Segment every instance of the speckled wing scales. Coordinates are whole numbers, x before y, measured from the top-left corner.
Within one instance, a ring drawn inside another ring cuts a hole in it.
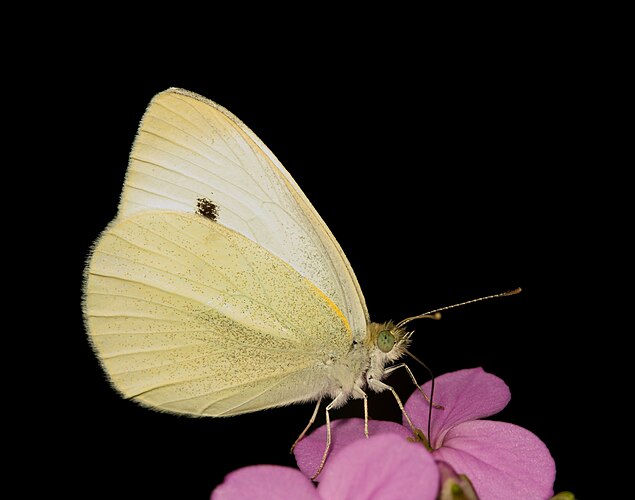
[[[352,338],[347,320],[335,305],[311,282],[266,249],[238,233],[200,215],[167,211],[144,211],[112,222],[97,242],[89,264],[85,292],[86,321],[92,342],[113,384],[124,396],[161,410],[195,415],[227,416],[315,398],[324,390],[320,367],[333,355],[341,355],[349,349]]]
[[[344,254],[328,228],[294,181],[270,150],[235,116],[217,104],[198,95],[179,89],[170,89],[155,96],[144,115],[132,152],[118,216],[122,218],[150,209],[165,209],[190,213],[195,210],[199,199],[209,200],[216,207],[215,218],[221,224],[256,242],[290,265],[319,288],[346,315],[356,339],[365,337],[368,315],[364,299],[356,278]]]

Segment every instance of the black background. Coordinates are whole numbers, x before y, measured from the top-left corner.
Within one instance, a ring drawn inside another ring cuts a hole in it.
[[[75,160],[82,173],[82,185],[71,189],[70,199],[83,207],[75,222],[74,273],[70,285],[72,327],[62,341],[62,363],[55,376],[65,381],[58,403],[65,408],[63,425],[52,431],[69,457],[68,474],[84,479],[66,490],[69,495],[98,492],[118,498],[206,498],[227,472],[252,463],[295,464],[287,451],[311,415],[312,405],[301,405],[224,419],[193,419],[157,413],[120,398],[109,386],[88,343],[82,321],[80,302],[83,267],[91,244],[115,214],[129,152],[144,107],[155,93],[174,85],[202,94],[227,108],[247,124],[279,158],[324,219],[346,253],[358,277],[373,320],[401,319],[424,311],[522,286],[522,294],[449,311],[442,320],[417,322],[412,351],[438,374],[478,365],[502,378],[511,388],[512,402],[495,418],[517,424],[535,432],[548,446],[557,464],[556,490],[571,489],[581,496],[588,484],[577,468],[588,437],[583,432],[582,415],[593,400],[582,380],[593,375],[581,350],[579,319],[585,313],[577,301],[577,250],[574,243],[581,221],[577,203],[575,163],[571,155],[581,146],[574,131],[580,112],[567,65],[557,58],[537,61],[527,53],[485,60],[477,54],[444,66],[410,68],[382,63],[330,68],[327,60],[308,72],[281,71],[263,61],[237,76],[215,64],[193,76],[179,67],[142,68],[133,74],[118,69],[116,63],[94,67],[77,82],[81,95],[70,88],[62,92],[71,114],[67,143],[84,145]],[[372,395],[369,402],[371,417],[400,420],[399,411],[389,395]],[[389,380],[405,400],[413,388],[406,374],[395,373]],[[362,416],[362,403],[354,400],[332,417]],[[425,371],[410,363],[421,382],[426,380]]]

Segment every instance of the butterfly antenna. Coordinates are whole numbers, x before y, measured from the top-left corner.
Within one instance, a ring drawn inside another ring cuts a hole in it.
[[[497,298],[519,294],[521,292],[521,288],[519,287],[513,290],[487,296],[443,307],[415,316],[407,318],[399,322],[396,326],[397,328],[401,328],[408,323],[415,320],[424,318],[439,319],[441,318],[440,312],[474,303]]]
[[[402,328],[409,322],[419,319],[435,319],[437,320],[441,318],[440,312],[470,304],[487,300],[519,294],[522,289],[519,287],[513,290],[478,298],[433,310],[422,314],[404,319],[397,324],[395,328]],[[435,379],[433,374],[429,367],[405,348],[404,352],[423,367],[429,374],[431,378],[431,385],[428,416],[427,433],[428,445],[432,447],[431,431],[432,409],[434,405],[434,399]]]

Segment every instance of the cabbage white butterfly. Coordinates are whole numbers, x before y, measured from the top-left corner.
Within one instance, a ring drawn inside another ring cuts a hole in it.
[[[359,284],[347,259],[331,232],[286,170],[267,147],[233,114],[209,100],[182,89],[169,89],[153,97],[142,120],[132,150],[117,216],[96,241],[87,265],[84,292],[85,321],[92,345],[113,386],[125,397],[156,410],[195,416],[231,416],[299,402],[317,401],[313,415],[301,438],[314,420],[323,397],[330,399],[325,416],[351,398],[363,399],[366,422],[368,414],[366,389],[391,391],[403,411],[398,395],[381,379],[396,369],[406,365],[390,365],[407,352],[410,335],[403,327],[410,320],[430,316],[430,312],[398,323],[371,323]],[[330,443],[329,432],[324,460]]]

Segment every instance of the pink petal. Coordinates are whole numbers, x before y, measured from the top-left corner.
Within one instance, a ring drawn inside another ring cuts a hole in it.
[[[323,456],[326,444],[326,425],[318,428],[299,442],[296,446],[294,452],[298,467],[308,477],[312,477],[318,468]],[[331,421],[331,430],[332,442],[324,469],[315,480],[320,481],[324,472],[334,458],[344,447],[353,442],[364,438],[364,420],[360,418],[351,418]],[[396,434],[405,438],[412,434],[401,425],[394,422],[369,420],[369,437],[389,433]]]
[[[434,402],[443,406],[444,410],[433,408],[432,414],[432,440],[431,444],[434,449],[440,448],[443,442],[443,437],[450,428],[460,423],[485,417],[495,414],[504,408],[511,398],[509,388],[500,378],[486,372],[481,368],[460,370],[442,375],[435,379]],[[406,402],[405,408],[416,427],[422,430],[427,438],[427,428],[429,404],[417,389]],[[421,387],[425,393],[430,397],[431,381]],[[408,426],[404,416],[404,425]]]
[[[513,498],[544,500],[553,496],[553,484],[555,477],[555,463],[547,448],[534,434],[523,428],[509,423],[490,421],[472,421],[458,425],[447,432],[442,447],[434,452],[435,459],[447,462],[460,474],[467,474],[480,498],[486,500],[506,500]]]
[[[214,489],[211,496],[211,500],[268,500],[273,498],[282,499],[296,499],[319,500],[320,496],[312,482],[305,477],[301,472],[293,468],[274,465],[257,465],[239,469],[228,474],[225,478],[223,483]]]
[[[439,485],[439,471],[432,456],[422,445],[410,443],[403,437],[389,433],[353,442],[340,451],[336,457],[332,457],[330,467],[322,473],[323,477],[318,487],[318,492],[322,498],[332,500],[360,499],[405,500],[410,499],[431,500],[436,498]]]

